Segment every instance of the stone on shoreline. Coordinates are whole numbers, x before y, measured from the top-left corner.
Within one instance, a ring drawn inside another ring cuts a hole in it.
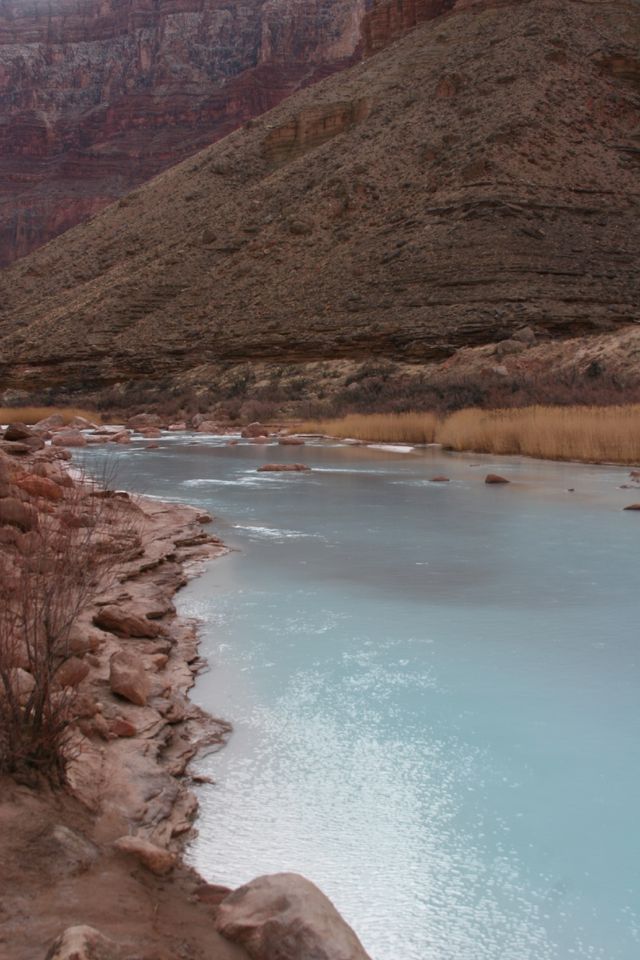
[[[46,477],[30,474],[21,478],[16,481],[16,486],[28,493],[29,495],[42,498],[54,502],[62,499],[64,495],[61,485]]]
[[[150,620],[143,614],[111,604],[105,606],[98,610],[93,619],[95,625],[110,632],[130,637],[153,638],[159,636],[162,632],[160,625]]]
[[[218,931],[226,938],[242,946],[253,960],[327,960],[370,960],[354,931],[340,915],[329,899],[310,880],[291,872],[258,877],[237,889],[221,902],[217,911],[215,924]]]
[[[301,445],[305,445],[305,440],[300,437],[294,436],[285,436],[279,438],[278,445],[290,446],[294,445],[298,446]]]
[[[126,422],[126,427],[131,430],[136,430],[142,428],[161,428],[163,425],[163,420],[158,414],[142,413],[129,418]]]
[[[53,437],[51,442],[53,446],[72,447],[83,447],[87,445],[86,437],[79,430],[61,430]]]
[[[485,478],[485,484],[507,484],[511,482],[508,479],[496,474],[488,474]]]
[[[0,452],[8,454],[11,456],[25,456],[33,451],[27,443],[20,441],[14,441],[0,440]]]
[[[36,510],[30,505],[22,502],[14,497],[5,497],[0,500],[0,525],[4,524],[14,526],[25,532],[35,529],[38,525],[38,515]]]
[[[132,836],[124,836],[114,841],[113,846],[119,851],[130,855],[137,859],[141,864],[157,876],[165,876],[170,873],[175,865],[175,856],[168,851],[157,846],[144,838]]]
[[[66,929],[55,941],[46,955],[45,960],[125,960],[125,953],[122,947],[112,940],[106,937],[94,928],[86,925],[79,925]],[[130,951],[126,951],[129,956]]]
[[[253,438],[261,436],[266,436],[268,433],[268,429],[258,422],[253,422],[245,426],[241,431],[241,436],[244,438]]]
[[[110,670],[109,679],[111,691],[138,706],[146,706],[150,691],[150,681],[145,668],[144,662],[136,655],[128,651],[120,650],[112,655],[110,662]]]
[[[635,503],[624,507],[625,512],[626,511],[640,511],[640,503]]]
[[[33,431],[25,424],[21,422],[15,422],[8,425],[4,433],[4,440],[9,441],[21,441],[34,436]]]

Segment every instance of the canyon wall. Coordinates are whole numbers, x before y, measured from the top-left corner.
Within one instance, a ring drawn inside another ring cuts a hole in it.
[[[93,214],[163,170],[221,138],[247,120],[271,108],[293,92],[349,64],[360,56],[364,0],[252,0],[246,3],[211,0],[63,0],[25,4],[19,0],[0,0],[0,267],[20,257]]]
[[[640,5],[623,0],[592,6],[574,0],[465,4],[410,31],[377,54],[288,98],[273,110],[159,176],[84,223],[0,273],[0,388],[81,391],[131,381],[153,380],[165,394],[177,377],[203,366],[202,382],[212,384],[226,364],[292,365],[377,358],[418,365],[449,362],[468,347],[487,349],[517,334],[554,345],[567,338],[626,336],[640,322],[638,150],[640,143],[637,54],[640,37]],[[499,349],[524,364],[525,340]],[[280,33],[271,41],[270,57],[286,43]],[[504,377],[512,360],[491,361]],[[309,377],[299,391],[310,392]]]

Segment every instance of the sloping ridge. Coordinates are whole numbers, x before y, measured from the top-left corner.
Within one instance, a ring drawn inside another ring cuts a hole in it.
[[[374,356],[419,364],[449,357],[460,347],[490,343],[530,325],[542,339],[601,334],[638,322],[640,238],[640,4],[630,1],[545,0],[493,3],[460,1],[452,11],[425,24],[363,63],[294,96],[279,107],[170,171],[0,274],[0,376],[3,386],[37,389],[57,383],[78,389],[139,377],[169,377],[199,365],[253,361],[288,363]]]

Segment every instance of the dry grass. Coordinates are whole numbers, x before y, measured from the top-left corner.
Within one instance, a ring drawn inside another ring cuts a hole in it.
[[[635,464],[640,463],[640,404],[604,407],[588,406],[557,407],[539,406],[501,410],[465,409],[439,419],[434,414],[352,415],[342,419],[303,423],[296,428],[301,432],[318,432],[340,437],[352,437],[369,441],[423,443],[435,440],[452,449],[497,454],[518,454],[546,459]]]
[[[16,422],[21,422],[28,425],[33,424],[54,414],[61,415],[67,424],[76,417],[82,417],[96,423],[101,423],[100,415],[94,411],[79,408],[67,407],[42,407],[31,406],[27,407],[0,407],[0,424],[8,424]]]
[[[430,413],[403,413],[401,414],[351,414],[342,418],[308,422],[297,425],[295,432],[320,433],[342,438],[355,438],[372,442],[433,443],[438,422],[437,415]]]
[[[536,406],[519,409],[487,411],[474,409],[463,410],[449,416],[440,426],[437,433],[438,441],[456,450],[470,450],[499,454],[520,454],[547,459],[598,462],[636,463],[640,461],[640,405],[603,407],[554,407]]]

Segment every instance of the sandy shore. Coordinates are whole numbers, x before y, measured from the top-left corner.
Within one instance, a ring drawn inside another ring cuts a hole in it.
[[[68,769],[68,788],[55,791],[0,780],[0,848],[2,855],[0,910],[0,954],[4,960],[44,960],[51,943],[68,927],[86,923],[121,944],[130,960],[237,960],[247,955],[214,932],[213,912],[223,890],[208,886],[180,857],[191,830],[198,807],[186,772],[189,761],[204,742],[221,744],[229,731],[229,724],[206,715],[187,696],[199,666],[197,624],[177,617],[171,597],[202,564],[226,551],[222,544],[202,529],[207,519],[194,508],[123,496],[124,513],[134,514],[139,546],[113,573],[108,586],[83,612],[77,631],[87,649],[81,658],[91,668],[79,687],[82,715],[73,734],[75,755]],[[150,683],[143,706],[113,693],[109,682],[112,656],[124,651],[140,659]],[[149,859],[123,850],[122,837],[135,837],[154,844]],[[119,610],[122,620],[104,629],[105,611]]]

